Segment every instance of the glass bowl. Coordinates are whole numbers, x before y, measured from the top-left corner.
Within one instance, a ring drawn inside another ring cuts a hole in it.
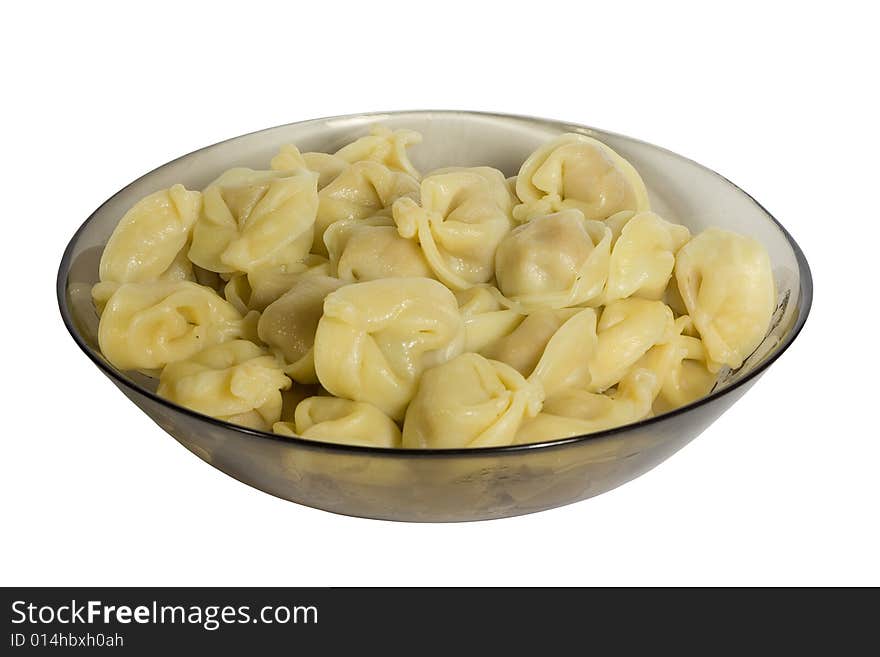
[[[266,492],[300,504],[349,515],[390,520],[443,522],[492,519],[531,513],[583,500],[614,488],[655,467],[701,433],[746,392],[793,341],[805,323],[812,301],[812,277],[803,253],[784,227],[744,191],[718,174],[682,156],[638,140],[577,125],[527,117],[459,111],[414,111],[355,115],[312,120],[276,127],[224,141],[171,161],[126,186],[97,209],[74,234],[61,260],[56,291],[63,320],[77,345],[116,386],[162,428],[200,458],[238,480]],[[121,215],[141,197],[176,183],[200,189],[231,165],[265,168],[281,144],[294,142],[304,151],[333,151],[363,134],[373,124],[419,130],[425,142],[413,149],[412,159],[422,172],[449,165],[491,165],[511,176],[535,147],[563,132],[578,132],[596,137],[618,151],[638,169],[648,187],[653,208],[666,218],[686,225],[695,233],[708,226],[717,226],[753,236],[768,248],[779,294],[778,307],[766,340],[739,370],[723,374],[711,395],[672,412],[590,435],[530,445],[478,449],[416,450],[357,447],[284,437],[231,425],[180,407],[155,395],[155,380],[115,369],[102,356],[97,345],[98,317],[90,299],[90,287],[97,281],[99,254]]]

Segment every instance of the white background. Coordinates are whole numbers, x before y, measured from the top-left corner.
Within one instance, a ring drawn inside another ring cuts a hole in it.
[[[753,584],[879,584],[878,300],[880,261],[878,182],[877,22],[855,3],[836,2],[826,15],[802,3],[776,9],[776,3],[676,4],[474,2],[388,3],[365,0],[354,3],[16,3],[4,16],[2,130],[3,335],[0,584],[34,585]],[[78,350],[60,322],[53,291],[58,261],[69,237],[94,208],[127,182],[175,156],[240,133],[308,118],[374,109],[461,108],[529,114],[594,125],[666,146],[718,170],[754,195],[791,230],[809,258],[815,279],[815,309],[800,339],[741,401],[693,443],[652,472],[600,498],[528,517],[457,525],[415,525],[352,519],[297,506],[246,487],[195,458],[128,402]]]

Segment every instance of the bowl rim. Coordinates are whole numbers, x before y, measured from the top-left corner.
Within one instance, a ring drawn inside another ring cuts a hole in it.
[[[660,424],[715,401],[754,381],[788,349],[800,333],[810,313],[813,297],[813,280],[810,266],[801,248],[788,231],[765,207],[746,191],[721,174],[683,155],[649,142],[618,133],[571,122],[516,114],[469,110],[437,109],[433,110],[398,110],[367,112],[315,118],[278,125],[242,134],[210,144],[165,162],[132,181],[110,196],[90,214],[71,237],[62,256],[56,280],[56,294],[62,321],[76,344],[103,373],[119,386],[128,389],[174,411],[208,423],[258,439],[266,439],[314,449],[387,456],[418,457],[480,456],[516,453],[539,449],[556,448],[610,437],[633,430]],[[103,207],[131,187],[169,164],[224,143],[289,126],[319,122],[421,115],[426,114],[459,115],[522,121],[541,124],[558,129],[596,132],[642,144],[693,164],[721,179],[751,200],[781,232],[793,252],[798,265],[799,282],[798,313],[791,331],[766,359],[740,380],[695,401],[662,414],[597,432],[535,443],[473,448],[402,448],[356,445],[285,436],[233,424],[178,405],[141,386],[99,358],[85,342],[75,327],[67,300],[67,282],[73,259],[73,250],[81,234]]]

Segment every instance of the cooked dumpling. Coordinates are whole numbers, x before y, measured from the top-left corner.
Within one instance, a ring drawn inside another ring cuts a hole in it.
[[[636,212],[629,210],[625,210],[616,213],[602,221],[611,231],[612,237],[611,241],[612,247],[616,243],[622,232],[623,228],[636,214]]]
[[[281,297],[297,283],[301,278],[312,275],[328,276],[330,271],[329,262],[326,258],[309,254],[301,262],[290,265],[260,268],[248,274],[238,274],[229,279],[223,290],[224,295],[240,312],[245,313],[249,310],[263,311],[269,305]]]
[[[347,285],[328,295],[324,303],[324,313],[318,324],[314,345],[315,368],[320,383],[335,396],[371,403],[396,420],[401,420],[423,370],[446,361],[460,353],[464,344],[464,327],[454,295],[438,281],[421,278],[389,278]]]
[[[674,350],[668,371],[662,382],[662,387],[654,405],[654,413],[662,413],[686,405],[710,393],[716,382],[718,376],[710,372],[707,366],[707,356],[701,340],[694,336],[685,334],[691,327],[691,321],[687,315],[676,319],[676,336],[670,344]]]
[[[619,382],[635,363],[647,353],[650,348],[657,344],[668,342],[674,336],[674,318],[671,310],[662,302],[631,298],[612,302],[605,307],[597,324],[597,345],[590,367],[591,378],[588,390],[592,392],[602,392]]]
[[[663,384],[676,366],[679,355],[678,334],[687,326],[688,318],[683,318],[670,328],[673,335],[666,342],[650,347],[622,377],[616,388],[603,393],[595,391],[595,387],[591,385],[584,387],[584,382],[590,382],[589,377],[584,377],[582,367],[568,363],[567,367],[572,374],[565,378],[557,376],[557,385],[545,386],[546,398],[542,411],[538,416],[524,424],[516,438],[517,444],[537,442],[591,433],[638,421],[649,416]],[[567,338],[561,330],[562,338],[555,336],[546,350],[553,359],[553,350],[561,354],[565,352],[566,341],[572,341],[577,331],[570,331]],[[553,340],[559,345],[554,349]],[[580,321],[586,323],[587,317]],[[575,322],[574,317],[568,324]]]
[[[297,436],[308,439],[329,442],[375,447],[395,448],[401,446],[401,432],[397,425],[384,413],[370,404],[331,397],[314,396],[304,400],[297,405],[294,422],[278,422],[273,427],[273,432],[287,436]]]
[[[292,264],[301,261],[307,254],[311,245],[318,206],[317,175],[304,169],[289,171],[256,171],[244,168],[236,168],[225,172],[204,191],[202,212],[194,227],[189,256],[191,261],[202,268],[220,273],[251,272],[261,267]]]
[[[488,358],[501,361],[513,367],[524,376],[528,377],[536,367],[548,343],[553,336],[566,321],[577,313],[579,309],[542,309],[525,316],[515,328],[494,342],[478,350],[481,354]]]
[[[195,281],[195,274],[192,265],[186,255],[186,246],[183,247],[169,267],[153,280],[160,281]],[[103,312],[106,303],[112,295],[123,283],[115,281],[102,281],[95,284],[92,288],[91,293],[94,305],[99,315]]]
[[[268,306],[261,315],[258,326],[259,339],[282,357],[287,366],[284,371],[299,383],[313,384],[318,382],[315,371],[313,347],[318,323],[323,313],[324,300],[328,294],[340,288],[345,283],[335,278],[320,275],[302,276],[286,294]]]
[[[277,360],[255,344],[245,340],[236,340],[206,348],[188,359],[169,364],[162,372],[157,393],[175,403],[203,414],[259,430],[269,430],[280,418],[282,403],[281,391],[290,387],[291,382],[283,373]]]
[[[189,191],[179,184],[147,196],[136,203],[120,220],[110,237],[100,259],[99,276],[101,281],[121,283],[154,281],[163,276],[167,279],[179,278],[173,271],[169,276],[167,271],[176,265],[180,269],[180,254],[189,239],[192,228],[198,218],[202,202],[201,192]]]
[[[350,164],[347,160],[330,154],[318,152],[311,152],[301,153],[295,145],[288,144],[281,147],[278,154],[271,161],[270,166],[272,170],[281,171],[287,171],[304,168],[318,174],[317,189],[321,190],[341,173]]]
[[[393,130],[383,126],[375,126],[370,130],[370,134],[360,138],[336,152],[334,156],[350,163],[365,161],[371,161],[380,163],[393,171],[402,172],[418,180],[420,176],[418,171],[409,160],[406,150],[409,146],[421,143],[422,135],[416,131],[403,129]]]
[[[737,369],[758,346],[766,335],[776,304],[776,294],[769,256],[763,246],[752,238],[716,228],[711,228],[702,232],[681,248],[677,256],[675,271],[679,292],[707,352],[709,371],[716,372],[724,365]]]
[[[517,177],[516,186],[517,197],[523,202],[512,211],[517,220],[524,221],[553,212],[573,208],[581,210],[588,219],[603,220],[622,210],[642,211],[649,209],[647,190],[641,178],[632,165],[605,144],[584,135],[570,133],[565,134],[537,149],[523,164]]]
[[[230,304],[209,288],[187,281],[158,281],[158,282],[122,284],[109,299],[100,320],[98,336],[101,351],[112,365],[123,370],[162,368],[169,363],[188,358],[203,348],[240,336],[243,330],[241,314]]]
[[[327,249],[323,241],[324,233],[329,226],[338,221],[368,218],[390,208],[397,199],[406,196],[418,198],[419,184],[417,180],[408,174],[394,171],[376,161],[358,161],[345,169],[330,183],[319,192],[319,204],[312,247],[312,252],[321,255],[327,255]]]
[[[561,389],[587,386],[591,380],[590,368],[594,353],[597,348],[597,318],[595,309],[588,308],[579,311],[564,322],[547,341],[539,360],[530,373],[529,379],[540,381],[545,394],[550,395]]]
[[[523,322],[525,315],[504,306],[501,301],[503,297],[497,289],[488,285],[479,285],[455,293],[464,322],[466,338],[464,352],[480,352],[511,332]]]
[[[544,403],[542,412],[533,418],[525,421],[517,432],[514,440],[515,444],[526,444],[560,439],[597,432],[641,420],[650,414],[652,402],[658,387],[657,376],[648,369],[638,368],[627,374],[613,394],[594,393],[578,388],[568,388],[548,397]]]
[[[393,215],[401,236],[417,240],[438,279],[455,291],[490,281],[494,274],[495,252],[499,243],[511,230],[512,198],[502,172],[489,167],[443,169],[433,173],[422,181],[420,189],[420,204],[411,198],[402,198],[394,203]]]
[[[606,302],[633,296],[649,299],[658,300],[662,298],[673,271],[676,253],[690,238],[690,232],[686,227],[665,221],[653,212],[641,212],[630,219],[623,225],[611,251],[609,271],[605,292]]]
[[[540,308],[558,308],[581,305],[598,299],[602,293],[608,273],[611,237],[611,231],[600,222],[585,220],[580,210],[568,210],[536,218],[514,229],[501,241],[496,253],[496,276],[499,288],[504,295],[525,309]]]
[[[417,393],[407,411],[403,431],[403,446],[407,448],[452,448],[504,446],[512,443],[522,422],[538,414],[544,396],[540,384],[531,383],[509,365],[471,353],[465,353],[446,363],[425,372],[419,384]]]
[[[332,275],[344,280],[358,282],[391,277],[419,277],[434,278],[433,273],[419,245],[413,241],[400,236],[390,217],[378,216],[360,220],[346,220],[333,223],[324,234],[324,241],[328,251]]]

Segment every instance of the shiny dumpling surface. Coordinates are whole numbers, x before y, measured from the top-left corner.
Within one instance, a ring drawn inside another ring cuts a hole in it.
[[[188,281],[157,281],[155,282],[122,284],[111,296],[100,318],[98,338],[101,351],[112,365],[124,370],[161,368],[173,362],[191,357],[203,348],[238,337],[243,333],[243,317],[234,307],[210,288]]]
[[[244,340],[235,340],[203,349],[188,359],[169,364],[161,373],[158,394],[178,404],[206,415],[262,430],[269,430],[280,418],[282,403],[281,391],[290,387],[291,382],[284,374],[278,361],[254,343]]]
[[[327,295],[341,287],[343,282],[335,278],[321,275],[301,276],[288,292],[267,307],[260,316],[258,327],[259,338],[282,358],[286,365],[285,371],[297,382],[313,384],[319,382],[315,370],[313,349],[318,323],[323,314],[324,301]]]
[[[608,146],[586,135],[567,133],[540,147],[525,160],[516,178],[516,193],[522,203],[514,209],[514,218],[523,221],[545,214],[571,208],[579,209],[588,219],[603,220],[622,210],[641,211],[650,209],[647,191],[641,178],[633,166]]]
[[[220,273],[251,272],[260,267],[298,262],[307,255],[313,238],[316,215],[318,208],[317,175],[305,169],[290,171],[257,171],[245,168],[235,168],[227,171],[205,189],[201,214],[194,227],[189,255],[191,261],[204,269]]]
[[[100,282],[113,282],[120,283],[152,281],[164,276],[168,278],[182,278],[173,274],[167,275],[168,270],[178,263],[178,269],[186,268],[189,263],[180,257],[201,210],[202,196],[200,192],[187,190],[179,184],[146,196],[134,205],[122,218],[113,231],[102,254],[99,269]]]
[[[524,320],[525,315],[504,305],[500,291],[489,285],[480,285],[456,292],[456,298],[459,304],[459,310],[464,322],[466,338],[464,352],[481,352],[512,332]]]
[[[330,272],[329,261],[325,258],[310,254],[298,262],[283,266],[274,266],[259,268],[247,274],[235,274],[223,285],[223,295],[243,314],[250,310],[262,311],[296,285],[301,278],[312,276],[329,276]]]
[[[446,361],[462,352],[465,338],[464,327],[455,298],[450,290],[437,281],[423,278],[389,278],[347,285],[326,296],[314,343],[315,368],[320,384],[335,396],[373,404],[395,420],[401,419],[414,392],[419,378],[426,369]]]
[[[667,342],[674,336],[674,317],[672,312],[663,302],[633,298],[611,302],[603,309],[597,325],[597,344],[590,365],[590,378],[589,391],[601,392],[617,384],[635,363],[647,353],[654,345]]]
[[[317,189],[321,190],[341,173],[351,163],[346,160],[331,154],[316,152],[301,153],[294,144],[286,144],[281,147],[277,155],[271,160],[270,169],[277,171],[286,171],[304,168],[318,174]]]
[[[523,308],[560,308],[588,303],[599,298],[604,288],[608,273],[610,253],[611,231],[602,222],[586,220],[580,210],[566,210],[561,212],[535,218],[511,231],[500,243],[496,252],[496,277],[500,291],[508,298]]]
[[[706,349],[710,370],[717,371],[724,365],[737,369],[758,346],[767,332],[776,304],[776,292],[769,256],[761,244],[752,238],[716,228],[711,228],[702,232],[681,248],[677,256],[675,275],[681,297]]]
[[[418,180],[420,176],[419,172],[409,159],[407,149],[422,142],[422,135],[416,131],[405,129],[392,130],[383,126],[376,126],[371,129],[369,134],[359,138],[336,152],[333,156],[351,163],[363,161],[378,162],[391,170],[404,173]]]
[[[397,199],[408,196],[418,198],[419,184],[415,178],[406,173],[392,170],[383,164],[370,160],[353,162],[318,193],[319,200],[312,247],[312,252],[321,255],[327,255],[327,248],[324,242],[324,234],[328,227],[338,221],[364,219],[385,211],[390,212],[393,204]]]
[[[364,446],[393,448],[401,446],[401,432],[396,423],[376,407],[367,403],[332,397],[313,396],[303,400],[296,407],[294,421],[278,422],[273,427],[273,431],[281,435],[294,436],[325,442],[334,442]]]
[[[676,252],[690,239],[690,232],[686,227],[668,222],[652,212],[637,213],[623,225],[612,247],[605,293],[605,302],[634,296],[657,300],[661,299],[673,273]]]
[[[593,433],[643,419],[651,412],[651,406],[658,384],[656,375],[647,369],[637,369],[627,375],[613,394],[594,393],[581,388],[568,388],[548,397],[544,403],[542,412],[522,423],[514,439],[514,444],[526,444],[560,439]]]
[[[334,142],[335,152],[301,152],[295,144],[282,145],[266,170],[231,168],[200,192],[176,185],[143,198],[123,216],[105,247],[92,295],[99,319],[98,341],[105,358],[116,367],[159,378],[159,393],[175,402],[225,421],[281,435],[375,447],[457,448],[499,446],[552,440],[610,429],[688,404],[712,391],[722,367],[738,368],[765,337],[775,308],[776,293],[768,252],[753,239],[714,228],[697,235],[650,210],[647,189],[633,166],[611,148],[584,134],[563,134],[534,150],[511,179],[488,165],[435,169],[423,179],[406,152],[422,138],[418,133],[379,126],[357,139]]]
[[[417,243],[400,236],[391,218],[385,215],[359,220],[345,220],[332,223],[324,233],[324,242],[328,252],[332,275],[344,280],[357,282],[396,277],[417,277],[434,278],[433,274],[425,255]]]
[[[403,431],[403,446],[411,448],[450,448],[502,446],[512,444],[522,422],[539,413],[543,399],[543,391],[540,386],[528,381],[512,367],[500,362],[490,360],[473,353],[466,353],[425,372],[419,385],[418,392],[407,410]]]
[[[462,290],[491,280],[494,274],[495,253],[498,245],[512,227],[511,213],[513,202],[506,180],[501,172],[489,167],[456,167],[437,171],[424,179],[420,187],[420,203],[408,197],[396,201],[393,207],[393,216],[401,235],[418,241],[436,277],[451,289]]]
[[[686,405],[708,394],[712,389],[716,381],[716,375],[709,370],[705,347],[699,338],[691,334],[692,322],[688,316],[682,316],[676,320],[676,334],[670,344],[673,351],[671,361],[663,378],[661,389],[654,405],[654,413],[662,413]]]

